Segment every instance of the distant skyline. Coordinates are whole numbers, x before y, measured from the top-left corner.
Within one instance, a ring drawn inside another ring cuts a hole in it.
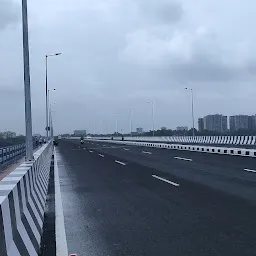
[[[45,122],[45,55],[62,51],[61,57],[49,59],[49,88],[57,88],[51,95],[52,102],[56,102],[53,115],[56,133],[70,133],[77,129],[85,129],[93,132],[95,128],[99,132],[106,130],[113,132],[116,130],[116,117],[123,132],[130,132],[130,110],[133,110],[133,128],[142,127],[146,130],[152,129],[150,100],[155,102],[155,128],[159,129],[163,126],[174,129],[178,126],[192,126],[190,93],[183,88],[188,87],[194,89],[195,122],[202,116],[212,113],[219,113],[229,116],[236,114],[254,115],[256,90],[256,45],[255,18],[256,1],[249,0],[244,3],[234,0],[200,0],[196,1],[186,0],[98,0],[56,1],[47,0],[43,1],[28,1],[30,41],[30,50],[33,132],[44,134]],[[0,0],[0,7],[0,53],[0,127],[0,131],[11,130],[24,135],[24,107],[21,14],[21,0]]]

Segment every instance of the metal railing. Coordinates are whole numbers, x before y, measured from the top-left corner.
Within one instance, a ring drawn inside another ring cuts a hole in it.
[[[0,148],[0,170],[1,170],[16,161],[25,156],[26,152],[26,145],[24,142],[23,144],[19,144],[11,146],[4,147]],[[33,149],[35,149],[41,145],[43,144],[41,143],[39,143],[33,142]]]
[[[20,157],[24,156],[26,151],[26,147],[25,144],[19,144],[17,145],[0,148],[0,168],[3,167],[4,167],[14,160],[14,161]]]

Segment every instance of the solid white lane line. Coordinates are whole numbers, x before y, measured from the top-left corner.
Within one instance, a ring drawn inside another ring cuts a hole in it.
[[[248,169],[245,168],[244,171],[256,173],[256,170]]]
[[[151,152],[143,151],[141,152],[145,154],[151,154],[149,155],[153,154]]]
[[[115,160],[115,162],[121,165],[125,166],[127,164],[122,162],[121,162],[117,160]]]
[[[54,161],[54,170],[55,190],[55,213],[56,241],[56,256],[59,256],[68,255],[68,252],[66,234],[64,220],[63,208],[61,195],[60,186],[59,176],[57,160],[56,154],[57,155],[55,148],[54,149],[54,156],[55,154]]]
[[[152,175],[152,177],[153,177],[160,180],[170,184],[177,187],[180,186],[179,184],[168,180],[163,178],[156,175]]]
[[[91,153],[93,153],[93,151],[91,150],[88,151]]]
[[[100,157],[104,157],[104,155],[100,154],[99,155]]]
[[[129,151],[131,149],[124,148],[125,151]]]
[[[174,157],[175,159],[187,161],[192,161],[194,160],[186,158],[178,157]]]

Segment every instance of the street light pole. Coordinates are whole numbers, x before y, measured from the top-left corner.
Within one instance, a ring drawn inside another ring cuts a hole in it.
[[[46,95],[46,129],[45,127],[46,133],[46,139],[48,142],[48,55],[45,56],[46,66],[46,75],[45,79],[46,79],[45,83]]]
[[[194,102],[193,89],[191,89],[191,94],[192,108],[192,115],[193,129],[193,138],[195,135],[195,131],[194,116]]]
[[[27,6],[27,0],[22,0],[22,16],[23,38],[23,51],[24,73],[24,83],[25,105],[25,116],[26,138],[26,160],[28,161],[32,161],[33,159],[33,148],[32,129],[32,122],[31,105],[31,101],[30,80],[30,76],[29,55],[29,48],[28,31],[28,27]]]
[[[155,110],[155,105],[154,101],[150,101],[146,103],[151,103],[152,105],[152,111],[151,115],[153,116],[151,116],[152,120],[152,124],[153,134],[153,138],[155,135],[155,120],[154,122],[155,116],[154,118],[155,112],[154,114]]]
[[[51,113],[56,112],[52,110],[52,103],[50,103],[50,93],[49,95],[50,90],[48,90],[49,100],[49,120],[50,134],[51,140],[53,137],[54,132],[53,129],[53,114]],[[54,101],[53,105],[57,104],[55,102]],[[53,90],[55,90],[54,88]]]
[[[48,103],[47,107],[48,115],[47,114],[48,121],[48,125],[50,128],[50,113],[51,109],[50,105],[51,107],[50,92],[52,91],[56,91],[55,87],[54,89],[48,89],[47,92],[47,105]],[[48,132],[48,137],[49,135],[49,130]]]
[[[155,104],[153,100],[152,102],[152,119],[153,133],[153,138],[155,135],[155,122],[154,120],[155,116],[154,118],[155,112],[154,114],[155,110]]]
[[[116,135],[118,138],[118,118],[116,118]]]
[[[132,138],[132,110],[130,110],[130,134]]]
[[[191,92],[191,104],[192,114],[192,118],[193,132],[193,138],[195,136],[195,132],[194,121],[194,100],[193,89],[192,88],[188,89],[190,88],[185,88],[186,90],[190,90]]]
[[[46,64],[45,62],[46,67],[45,65],[46,70],[44,71],[46,71],[45,78],[45,82],[46,98],[46,139],[48,142],[49,134],[49,108],[48,104],[49,106],[48,95],[48,57],[52,57],[57,56],[62,54],[60,53],[54,53],[56,54],[45,55],[45,60]]]

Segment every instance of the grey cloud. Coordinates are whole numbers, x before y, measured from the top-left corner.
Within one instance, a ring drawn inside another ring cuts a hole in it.
[[[211,58],[206,56],[194,56],[189,62],[175,65],[175,64],[169,66],[171,74],[179,81],[192,82],[221,82],[233,80],[241,80],[245,79],[246,75],[246,69],[241,67],[241,68],[234,66],[230,62],[230,65],[222,63],[220,59]]]
[[[182,3],[175,0],[157,0],[159,1],[151,0],[138,0],[139,7],[141,11],[149,21],[151,23],[173,23],[178,21],[181,19],[183,12]]]
[[[195,89],[195,106],[196,116],[217,112],[227,114],[241,111],[245,112],[253,106],[255,92],[252,80],[256,71],[253,50],[256,40],[256,35],[248,20],[254,20],[253,6],[254,0],[247,0],[251,10],[251,14],[237,7],[229,9],[228,14],[220,11],[226,8],[219,8],[224,2],[220,0],[195,2],[188,0],[78,0],[74,1],[66,0],[59,1],[45,0],[43,1],[28,1],[29,9],[32,104],[34,131],[44,133],[45,121],[45,93],[44,89],[45,69],[44,57],[46,53],[62,52],[63,55],[49,60],[49,87],[58,89],[50,96],[56,103],[54,116],[55,132],[70,132],[78,127],[92,130],[95,124],[100,131],[102,127],[108,127],[112,133],[115,129],[115,122],[118,115],[120,126],[124,131],[129,131],[129,109],[134,109],[134,126],[141,126],[148,130],[151,126],[150,106],[147,101],[156,100],[156,126],[166,125],[171,128],[181,124],[190,125],[190,94],[183,89],[186,85]],[[9,0],[0,0],[0,28],[7,28],[1,33],[5,39],[0,42],[0,68],[5,71],[0,73],[0,88],[20,88],[18,93],[0,90],[0,104],[2,109],[8,105],[12,113],[8,115],[4,111],[0,112],[0,119],[6,128],[20,131],[24,130],[24,108],[22,54],[22,29],[9,29],[8,25],[16,21],[15,9],[4,7],[9,16],[2,21],[4,3],[14,7]],[[233,0],[226,0],[229,4],[233,6]],[[19,108],[15,105],[17,99]],[[240,41],[240,48],[236,46]],[[216,7],[211,9],[213,3]]]
[[[255,65],[247,59],[235,44],[227,49],[220,46],[217,40],[218,35],[202,27],[191,31],[182,29],[171,29],[159,28],[160,33],[156,32],[156,27],[147,29],[138,30],[126,36],[126,46],[120,55],[121,60],[127,63],[131,63],[139,68],[146,67],[150,70],[161,69],[164,76],[169,77],[173,80],[186,82],[201,81],[209,82],[216,81],[243,80],[250,79],[248,72],[252,73],[255,69]]]
[[[15,23],[17,23],[19,20],[19,5],[15,3],[11,0],[1,0],[0,3],[0,30],[4,29],[9,25]]]

